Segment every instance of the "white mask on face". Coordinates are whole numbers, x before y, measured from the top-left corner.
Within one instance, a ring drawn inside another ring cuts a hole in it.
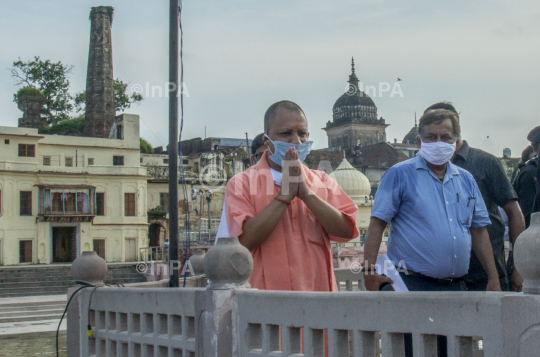
[[[422,141],[421,144],[421,148],[418,154],[424,158],[428,162],[434,165],[442,165],[448,162],[452,157],[456,149],[456,141],[452,144],[440,141],[430,143],[426,143]]]

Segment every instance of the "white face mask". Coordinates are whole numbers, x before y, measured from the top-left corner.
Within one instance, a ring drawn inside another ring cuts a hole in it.
[[[428,162],[434,165],[442,165],[448,162],[452,157],[456,149],[456,141],[452,144],[440,141],[430,143],[426,143],[422,141],[421,144],[421,148],[418,154],[424,158]]]

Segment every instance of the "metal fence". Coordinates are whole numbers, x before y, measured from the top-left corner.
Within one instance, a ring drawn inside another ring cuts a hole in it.
[[[219,218],[211,218],[210,220],[210,224],[211,230],[215,230],[217,233],[217,230],[220,224],[221,219]],[[200,221],[200,227],[203,228],[207,229],[208,227],[208,218],[201,218]]]
[[[214,244],[216,236],[217,230],[210,230],[206,229],[206,230],[183,232],[179,233],[180,240],[179,241],[179,249],[182,249],[189,238],[190,246],[209,246]],[[148,247],[140,248],[140,261],[144,262],[153,261],[158,262],[162,261],[164,262],[169,260],[169,246],[157,246],[155,247]]]

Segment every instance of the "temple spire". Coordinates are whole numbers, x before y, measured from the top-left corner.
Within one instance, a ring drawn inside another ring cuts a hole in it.
[[[350,85],[355,87],[355,90],[351,91],[354,93],[359,89],[359,81],[355,73],[355,69],[354,58],[353,56],[351,62],[352,71],[351,75],[349,77],[349,81]]]
[[[415,114],[415,127],[417,127],[417,122],[416,111]]]

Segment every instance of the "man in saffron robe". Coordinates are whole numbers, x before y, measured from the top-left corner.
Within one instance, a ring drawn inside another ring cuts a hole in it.
[[[345,242],[359,236],[355,221],[359,207],[344,193],[336,182],[322,171],[311,170],[301,164],[310,148],[308,125],[304,112],[297,104],[289,101],[281,101],[272,105],[266,112],[264,121],[265,129],[264,143],[267,149],[258,164],[233,177],[226,186],[225,206],[229,235],[239,237],[239,241],[251,251],[254,261],[254,268],[249,281],[253,288],[265,290],[322,291],[338,291],[333,271],[332,254],[330,241]]]

